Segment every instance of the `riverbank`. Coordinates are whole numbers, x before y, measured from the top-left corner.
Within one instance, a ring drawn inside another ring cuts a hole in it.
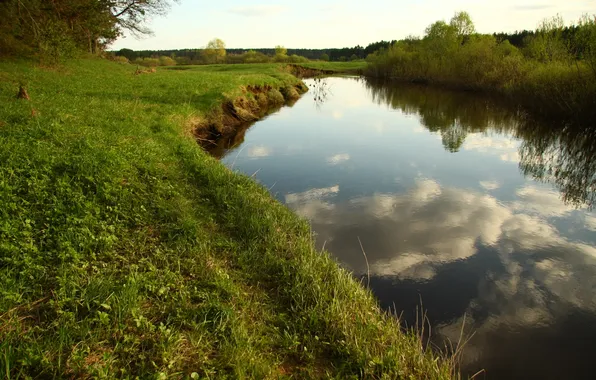
[[[81,60],[48,69],[25,62],[0,62],[0,192],[0,367],[5,377],[181,377],[315,378],[326,377],[453,378],[453,363],[423,349],[418,336],[401,331],[397,320],[382,313],[372,295],[324,253],[315,251],[309,225],[278,202],[249,177],[234,173],[200,149],[195,140],[202,128],[226,128],[231,117],[235,120],[256,119],[269,105],[293,97],[300,87],[300,81],[276,64],[195,67],[189,70],[164,70],[135,74],[136,67],[100,60]],[[22,84],[29,100],[15,97]]]
[[[534,117],[546,120],[556,119],[581,124],[590,123],[596,116],[596,86],[594,81],[588,80],[593,76],[585,65],[570,66],[558,64],[522,65],[502,75],[494,75],[492,82],[470,77],[485,75],[480,73],[490,73],[491,70],[478,69],[465,71],[465,75],[458,76],[445,73],[433,76],[427,71],[423,73],[422,65],[408,62],[408,68],[396,68],[393,60],[386,63],[371,59],[371,63],[361,62],[315,62],[297,65],[312,70],[320,70],[319,75],[348,74],[363,75],[375,81],[425,85],[450,90],[481,93],[490,96],[498,97],[512,105],[520,106]]]
[[[336,62],[314,61],[304,63],[294,64],[297,66],[322,71],[320,72],[331,74],[340,74],[361,75],[367,67],[366,61],[362,60],[357,61],[343,62]]]

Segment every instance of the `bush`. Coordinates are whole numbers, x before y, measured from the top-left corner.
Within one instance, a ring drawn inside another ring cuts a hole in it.
[[[277,54],[273,57],[273,61],[276,62],[287,62],[289,61],[289,57],[287,55],[283,54]]]
[[[159,65],[162,66],[174,66],[178,63],[172,58],[167,56],[161,56],[159,59]]]
[[[126,57],[122,56],[110,56],[109,59],[115,62],[117,62],[123,64],[129,64],[129,61]]]
[[[38,36],[37,35],[40,57],[44,60],[54,63],[61,61],[61,60],[74,57],[78,51],[75,41],[71,38],[67,25],[60,21],[49,20],[40,26]]]
[[[310,61],[305,57],[294,54],[289,57],[288,62],[293,63],[302,63]]]
[[[147,67],[156,67],[160,65],[160,60],[156,58],[138,58],[133,62],[136,64]]]
[[[257,52],[253,50],[251,50],[243,54],[243,62],[246,63],[266,63],[270,61],[270,57],[260,52]]]

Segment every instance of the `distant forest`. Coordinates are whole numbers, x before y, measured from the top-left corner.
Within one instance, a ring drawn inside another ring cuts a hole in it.
[[[312,60],[347,61],[358,59],[363,59],[374,52],[387,47],[398,41],[394,40],[392,41],[381,41],[372,43],[365,47],[359,46],[348,48],[306,49],[299,49],[287,48],[287,56],[296,55]],[[135,51],[130,49],[122,49],[114,53],[118,56],[123,56],[132,61],[138,58],[148,58],[164,56],[174,57],[179,64],[198,62],[201,61],[201,53],[203,49],[152,50]],[[273,56],[277,53],[275,48],[258,48],[254,49],[226,48],[226,55],[241,55],[250,51],[254,51],[269,56]]]
[[[369,44],[365,47],[358,45],[354,47],[315,49],[304,49],[287,48],[287,55],[290,56],[296,55],[311,60],[348,61],[364,59],[369,55],[381,50],[387,49],[398,41],[397,40],[387,41],[383,40]],[[125,57],[131,62],[137,59],[156,58],[165,56],[175,58],[178,64],[185,64],[202,63],[201,54],[204,49],[184,49],[162,50],[144,50],[136,51],[129,49],[123,49],[114,52],[115,55]],[[518,48],[523,48],[529,39],[533,37],[537,33],[532,30],[524,30],[511,33],[494,33],[493,35],[499,43],[508,39],[509,43]],[[275,56],[276,52],[276,48],[257,48],[253,49],[231,48],[225,48],[227,56],[239,56],[251,51],[271,57]],[[578,29],[578,26],[569,26],[562,29],[562,37],[564,41],[572,42]]]

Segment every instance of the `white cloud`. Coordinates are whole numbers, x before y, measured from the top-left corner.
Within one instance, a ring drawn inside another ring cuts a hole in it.
[[[510,162],[518,163],[520,160],[520,156],[518,152],[507,152],[509,153],[504,153],[500,155],[500,159],[503,161]]]
[[[588,215],[585,216],[584,227],[592,231],[596,231],[596,217]]]
[[[228,8],[228,12],[234,14],[247,17],[259,17],[277,14],[282,12],[286,10],[286,7],[281,6],[277,5],[255,5],[253,6],[234,7],[229,9]]]
[[[285,196],[286,203],[294,204],[295,203],[302,203],[310,201],[319,200],[328,196],[336,195],[339,191],[339,185],[323,188],[316,188],[308,190],[304,192],[298,193],[290,193]]]
[[[337,165],[350,159],[350,155],[348,154],[338,154],[327,158],[327,163],[329,163],[331,165]]]
[[[268,156],[272,153],[271,149],[268,148],[264,146],[256,146],[249,148],[249,149],[247,153],[248,157],[255,158],[267,157]]]
[[[561,199],[559,193],[553,190],[542,188],[533,185],[529,185],[521,188],[516,191],[516,195],[520,199],[512,204],[513,209],[526,212],[526,213],[537,214],[547,217],[561,217],[576,209],[572,206],[566,205]]]
[[[481,134],[470,134],[466,139],[463,145],[463,149],[468,150],[474,150],[482,152],[501,151],[517,151],[517,144],[512,140],[508,138],[506,139],[499,139],[488,136]]]
[[[479,183],[481,187],[488,191],[490,191],[498,189],[500,186],[499,182],[495,181],[480,181]]]
[[[499,156],[502,161],[513,162],[520,162],[520,157],[518,151],[519,142],[509,138],[501,138],[493,137],[482,134],[472,134],[467,137],[462,148],[468,151],[475,151]]]
[[[519,4],[521,5],[516,5],[512,7],[512,8],[516,10],[527,11],[534,11],[548,9],[552,8],[552,5],[548,4],[537,4],[523,5]]]
[[[355,198],[347,202],[337,203],[323,198],[339,193],[339,186],[286,195],[286,203],[299,214],[310,219],[321,241],[328,241],[327,247],[333,252],[341,252],[340,258],[344,264],[356,272],[363,272],[361,248],[356,237],[361,237],[373,273],[377,275],[429,280],[434,276],[437,268],[447,263],[469,258],[477,253],[478,244],[496,249],[506,262],[511,261],[510,257],[514,252],[539,250],[546,246],[557,247],[581,256],[596,257],[596,248],[570,242],[561,236],[556,228],[547,222],[545,218],[555,215],[561,216],[571,210],[557,198],[555,193],[529,186],[520,189],[517,193],[521,200],[505,204],[492,196],[467,190],[442,186],[434,180],[420,178],[411,190],[404,194],[377,194]],[[499,184],[486,181],[483,186],[494,188]]]
[[[572,242],[557,234],[556,230],[538,218],[522,214],[514,214],[512,219],[505,223],[499,243],[495,246],[504,269],[501,273],[490,273],[478,285],[478,297],[471,302],[466,311],[467,317],[466,322],[467,330],[474,333],[474,338],[466,344],[462,365],[476,361],[482,362],[482,355],[491,356],[491,351],[508,350],[510,345],[494,345],[494,336],[502,331],[506,334],[511,334],[511,329],[522,331],[545,327],[567,318],[571,310],[575,308],[592,313],[596,313],[596,295],[593,291],[596,286],[596,248],[584,244]],[[463,318],[436,329],[439,333],[453,341],[458,339]],[[479,309],[489,312],[488,316],[480,321],[469,317]]]
[[[431,179],[421,179],[405,194],[374,194],[339,203],[329,197],[339,194],[339,186],[313,190],[286,198],[288,205],[310,220],[320,242],[326,241],[326,248],[337,254],[344,264],[360,276],[366,270],[358,238],[362,241],[372,275],[428,281],[436,277],[443,265],[474,257],[480,247],[488,248],[501,265],[490,265],[479,278],[475,295],[464,308],[466,315],[466,331],[476,334],[465,346],[462,365],[490,360],[491,355],[506,356],[514,343],[495,343],[495,335],[519,340],[519,344],[526,344],[525,338],[514,334],[562,322],[573,309],[596,314],[596,247],[564,238],[545,218],[552,215],[565,215],[567,209],[553,192],[536,186],[526,186],[516,191],[521,200],[504,203],[489,195],[463,189],[444,187]],[[432,329],[453,342],[458,342],[463,317]],[[585,223],[596,228],[596,217],[585,215]],[[495,184],[488,182],[488,188]]]
[[[476,253],[476,240],[488,245],[497,243],[504,222],[511,217],[512,212],[498,203],[493,197],[452,188],[442,188],[436,181],[421,178],[406,195],[380,194],[352,199],[348,202],[337,204],[321,202],[319,196],[316,202],[298,202],[304,199],[305,195],[291,199],[286,196],[286,201],[297,213],[310,219],[319,238],[332,243],[328,246],[332,251],[341,252],[341,258],[353,271],[361,271],[362,254],[356,237],[361,236],[373,273],[380,275],[393,275],[403,278],[433,278],[434,267],[470,257]]]

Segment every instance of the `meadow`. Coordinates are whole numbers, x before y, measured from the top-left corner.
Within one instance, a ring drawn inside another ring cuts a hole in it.
[[[232,172],[200,149],[194,131],[201,126],[223,124],[227,112],[221,105],[270,104],[283,100],[301,83],[280,64],[193,67],[189,70],[160,69],[137,74],[137,67],[88,57],[49,67],[24,60],[0,60],[0,284],[0,372],[4,378],[324,378],[415,378],[444,379],[456,377],[454,358],[440,355],[425,347],[416,331],[404,331],[397,318],[382,311],[371,293],[324,252],[315,251],[310,225],[278,202],[250,177]],[[20,86],[27,90],[29,100],[16,98]]]

